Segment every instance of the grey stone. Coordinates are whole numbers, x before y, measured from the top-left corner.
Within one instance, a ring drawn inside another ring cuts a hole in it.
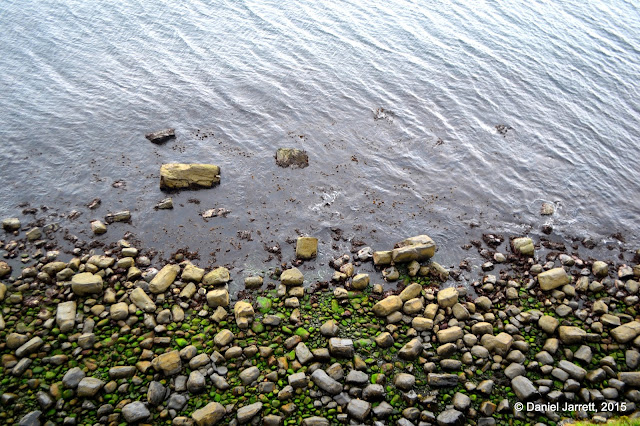
[[[237,414],[238,423],[243,424],[248,423],[254,417],[262,410],[263,406],[262,402],[258,402],[251,404],[238,409]]]
[[[321,369],[317,369],[312,373],[311,378],[312,380],[319,388],[332,395],[336,395],[343,391],[343,386],[338,382],[329,376],[325,371]]]
[[[347,406],[347,413],[352,417],[360,421],[364,421],[368,416],[371,410],[371,404],[366,401],[358,399],[352,399]]]
[[[145,405],[145,404],[139,401],[135,401],[126,405],[122,409],[122,414],[126,422],[131,424],[140,422],[149,418],[151,414]]]

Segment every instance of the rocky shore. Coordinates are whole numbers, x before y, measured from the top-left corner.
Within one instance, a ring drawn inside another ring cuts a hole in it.
[[[2,254],[13,262],[0,261],[0,346],[2,377],[0,381],[0,423],[25,425],[154,424],[191,425],[239,424],[290,425],[374,424],[423,425],[563,424],[586,418],[598,423],[617,416],[640,417],[640,318],[638,314],[640,265],[618,259],[584,259],[557,250],[539,259],[537,242],[525,237],[511,238],[506,252],[495,251],[502,237],[490,235],[476,245],[487,261],[476,267],[482,272],[471,287],[457,286],[449,270],[435,262],[437,244],[425,234],[407,239],[387,248],[364,247],[336,257],[329,266],[334,270],[331,282],[311,282],[297,266],[315,262],[319,243],[312,237],[301,237],[281,267],[246,277],[222,266],[206,270],[177,253],[169,263],[157,264],[126,239],[100,253],[77,247],[67,261],[60,252],[44,249],[43,228],[23,229],[18,218],[3,220]],[[243,281],[246,289],[235,295],[229,294],[229,281]],[[361,273],[359,269],[369,261],[375,265],[376,273]],[[566,407],[596,407],[591,410],[561,411]]]

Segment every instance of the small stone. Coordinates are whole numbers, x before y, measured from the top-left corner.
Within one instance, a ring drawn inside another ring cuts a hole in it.
[[[359,421],[364,421],[368,416],[371,410],[371,404],[366,401],[358,399],[352,399],[347,406],[347,412],[350,416]]]
[[[149,418],[151,414],[147,408],[145,404],[139,401],[135,401],[126,405],[122,408],[122,414],[126,422],[130,424],[136,423],[140,422]]]
[[[281,283],[286,286],[299,286],[303,284],[304,279],[303,275],[298,268],[293,267],[282,272],[280,279]]]
[[[381,317],[385,317],[396,311],[400,310],[403,306],[403,302],[401,298],[397,296],[392,295],[376,303],[373,307],[373,311],[376,315]]]
[[[438,305],[443,308],[452,307],[458,302],[459,293],[456,289],[452,287],[447,288],[443,289],[438,292],[437,297]]]
[[[101,235],[107,232],[107,228],[106,225],[99,220],[95,220],[91,222],[90,223],[91,229],[94,234],[97,235]]]
[[[198,426],[214,426],[226,415],[226,411],[223,405],[217,402],[211,402],[204,407],[197,410],[193,412],[192,417]]]
[[[551,316],[547,315],[542,315],[538,321],[539,327],[548,334],[553,334],[556,330],[559,325],[559,321],[555,318]]]
[[[352,285],[353,289],[358,290],[362,290],[366,289],[369,284],[369,275],[367,274],[358,274],[353,277],[352,281]]]
[[[552,290],[558,287],[564,286],[570,282],[570,277],[563,268],[559,267],[560,268],[554,268],[544,272],[540,273],[537,277],[539,285],[542,290],[547,291]]]
[[[214,289],[208,292],[206,296],[208,306],[213,307],[225,307],[229,306],[230,299],[228,290],[225,288],[217,288],[219,289]]]

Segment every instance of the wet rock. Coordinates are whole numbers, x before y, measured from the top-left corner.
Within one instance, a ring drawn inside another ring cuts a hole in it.
[[[5,262],[4,261],[0,261],[0,278],[2,278],[10,274],[12,270],[11,266],[9,265]]]
[[[517,376],[511,380],[511,386],[518,399],[522,401],[529,401],[539,397],[539,393],[537,389],[531,381],[527,377],[523,376]]]
[[[245,278],[245,287],[248,289],[255,289],[260,288],[263,284],[263,278],[260,276],[251,276]]]
[[[76,392],[78,397],[91,397],[95,396],[98,392],[103,387],[105,383],[101,380],[96,378],[90,377],[84,377],[78,384]]]
[[[151,415],[145,404],[139,401],[135,401],[126,405],[122,409],[122,414],[124,418],[127,423],[132,424],[140,422],[149,418]]]
[[[75,389],[83,378],[86,376],[83,370],[78,367],[74,367],[70,369],[65,374],[62,379],[63,386],[70,389]]]
[[[154,406],[158,406],[164,401],[167,391],[167,390],[161,383],[156,381],[152,381],[149,386],[147,394],[147,399],[148,403]]]
[[[175,138],[175,129],[171,128],[145,134],[145,138],[154,143],[159,144],[167,141],[171,139]]]
[[[578,327],[572,326],[560,326],[558,329],[558,333],[561,341],[565,344],[569,345],[578,344],[582,342],[585,338],[587,334],[584,330]]]
[[[180,266],[170,264],[163,267],[156,275],[151,281],[149,285],[149,291],[152,293],[157,294],[165,292],[174,281],[180,271]]]
[[[168,197],[160,201],[154,208],[158,210],[171,209],[173,209],[173,203],[172,198]]]
[[[208,292],[206,296],[208,306],[213,307],[225,307],[229,306],[230,299],[228,290],[225,288],[217,288],[219,289],[214,289]]]
[[[192,413],[192,418],[198,426],[213,426],[217,424],[226,415],[226,411],[224,406],[217,402],[211,402],[204,407],[197,410]]]
[[[289,167],[296,168],[306,168],[309,164],[308,154],[305,151],[293,148],[279,148],[276,153],[276,164],[281,167],[285,168]]]
[[[434,256],[436,249],[436,244],[428,235],[421,235],[409,238],[397,244],[398,248],[393,249],[391,254],[392,262],[401,263],[409,262],[414,260],[419,262],[427,260]]]
[[[72,285],[72,290],[76,295],[80,296],[84,296],[101,293],[103,289],[103,283],[102,279],[99,275],[95,275],[89,272],[83,272],[73,276],[71,281]]]
[[[562,267],[557,267],[541,273],[537,276],[538,282],[542,290],[547,291],[566,285],[570,282],[570,277]]]
[[[243,424],[247,423],[254,417],[262,410],[263,406],[262,402],[258,402],[251,404],[238,409],[237,414],[238,423]]]
[[[5,231],[9,232],[13,232],[19,230],[21,226],[21,221],[17,218],[7,218],[2,220],[2,227]]]
[[[99,220],[95,220],[90,222],[91,229],[94,234],[97,235],[101,235],[107,232],[107,228],[106,225]]]
[[[358,290],[362,290],[366,289],[369,284],[369,275],[367,274],[356,274],[352,279],[352,285],[353,289]]]
[[[306,260],[316,257],[317,253],[318,245],[318,239],[314,237],[300,237],[297,239],[296,250],[296,258]]]
[[[160,189],[167,189],[202,188],[209,188],[220,182],[220,167],[208,164],[162,164],[160,171]]]
[[[385,266],[391,264],[392,260],[392,252],[390,251],[376,251],[378,252],[374,252],[372,257],[375,265],[378,266]]]
[[[516,253],[526,256],[533,256],[535,252],[535,248],[533,242],[531,238],[522,237],[520,238],[516,238],[511,241],[512,250]]]

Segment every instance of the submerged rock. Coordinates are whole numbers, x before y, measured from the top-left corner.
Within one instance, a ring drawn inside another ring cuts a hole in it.
[[[171,128],[145,134],[145,138],[152,142],[156,144],[160,144],[161,143],[169,140],[175,138],[175,129]]]
[[[308,154],[305,151],[293,148],[279,148],[276,153],[276,164],[281,167],[306,168],[309,164]]]

